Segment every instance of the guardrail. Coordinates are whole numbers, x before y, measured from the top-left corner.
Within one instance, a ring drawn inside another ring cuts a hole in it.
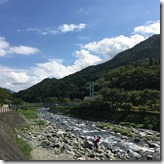
[[[0,107],[0,112],[5,112],[12,111],[16,111],[16,108],[14,107]]]

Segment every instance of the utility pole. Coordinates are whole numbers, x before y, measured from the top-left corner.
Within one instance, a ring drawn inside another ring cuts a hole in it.
[[[89,97],[92,98],[94,97],[94,82],[92,80],[90,83],[90,92]]]

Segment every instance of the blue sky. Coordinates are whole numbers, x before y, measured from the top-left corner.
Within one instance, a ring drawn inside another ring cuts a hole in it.
[[[0,87],[8,88],[14,91],[17,91],[25,89],[35,84],[48,77],[61,78],[80,70],[88,66],[102,63],[113,58],[118,53],[124,50],[132,47],[136,44],[146,39],[154,34],[160,34],[160,1],[156,0],[0,0]]]

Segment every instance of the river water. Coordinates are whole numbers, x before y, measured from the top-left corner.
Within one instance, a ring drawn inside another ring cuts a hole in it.
[[[41,109],[39,109],[39,117],[41,117],[49,121],[56,126],[56,127],[65,131],[70,130],[76,135],[79,136],[84,136],[89,139],[93,139],[95,135],[96,136],[101,136],[101,144],[105,146],[114,150],[118,150],[124,152],[128,150],[130,150],[132,155],[130,156],[136,156],[139,158],[143,158],[143,154],[148,154],[152,155],[154,160],[160,160],[160,141],[153,142],[156,146],[150,149],[150,145],[146,142],[140,138],[140,142],[134,142],[134,138],[130,137],[122,136],[124,135],[114,133],[112,130],[104,130],[99,128],[95,126],[94,122],[79,119],[61,115],[55,114],[48,112],[48,109],[44,108]],[[139,132],[146,135],[146,130],[143,130]],[[142,152],[142,156],[141,153],[135,153],[137,152]],[[150,133],[149,129],[147,131]],[[151,131],[152,135],[153,131]]]

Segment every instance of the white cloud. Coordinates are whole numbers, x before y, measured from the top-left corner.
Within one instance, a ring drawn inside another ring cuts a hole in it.
[[[69,32],[80,31],[83,29],[85,29],[87,25],[83,23],[81,23],[77,25],[73,24],[67,24],[59,25],[59,26],[55,28],[56,27],[49,27],[41,29],[42,28],[29,28],[25,30],[21,29],[17,29],[17,32],[35,32],[36,34],[43,35],[56,35],[56,34]]]
[[[97,64],[102,61],[101,60],[99,57],[91,54],[87,51],[86,50],[82,50],[80,51],[76,51],[74,54],[75,57],[77,58],[73,64],[74,65],[69,66],[65,66],[63,63],[63,61],[60,61],[56,59],[52,59],[45,63],[40,63],[36,65],[36,66],[32,68],[32,71],[35,76],[39,75],[40,76],[43,78],[50,77],[61,78],[68,75],[76,72],[79,71],[84,68],[88,66]]]
[[[85,28],[86,28],[86,24],[84,24],[82,23],[77,25],[73,24],[65,24],[61,25],[58,27],[59,31],[63,32],[63,33],[76,31],[80,31]]]
[[[6,42],[4,38],[0,37],[0,56],[5,56],[7,54],[7,50],[10,45],[8,45],[10,44]]]
[[[104,56],[106,60],[108,60],[112,58],[117,54],[120,52],[130,48],[144,40],[154,34],[159,34],[160,32],[160,22],[158,21],[148,21],[150,22],[146,22],[145,25],[136,27],[134,29],[131,36],[127,37],[127,36],[122,35],[115,37],[109,38],[105,38],[101,40],[98,42],[91,42],[82,46],[82,49],[85,49],[94,53],[98,55],[102,55]]]
[[[30,77],[28,76],[26,72],[16,72],[12,71],[9,73],[9,77],[16,83],[16,82],[20,84],[21,82],[23,84],[29,82]]]
[[[76,68],[78,71],[88,66],[97,64],[101,62],[102,60],[101,58],[95,55],[90,54],[90,52],[86,50],[81,49],[83,50],[77,51],[75,52],[74,55],[77,59],[74,63],[73,68]]]
[[[28,74],[29,73],[25,70],[19,69],[12,69],[8,67],[0,65],[0,86],[6,88],[12,89],[14,91],[23,90],[21,89],[28,88],[30,85],[34,84],[32,79]],[[36,80],[35,82],[37,82]]]
[[[144,37],[140,35],[136,34],[129,37],[128,37],[121,35],[117,37],[109,38],[105,38],[98,42],[91,42],[83,46],[82,47],[82,48],[93,52],[97,54],[100,54],[104,56],[106,60],[108,60],[112,58],[117,54],[122,51],[132,47],[138,43],[144,40]]]
[[[36,48],[27,46],[19,45],[21,46],[11,46],[7,41],[6,43],[5,38],[1,37],[0,38],[0,55],[1,57],[4,56],[11,54],[15,54],[26,55],[35,54],[39,52],[40,51]]]
[[[157,21],[149,21],[144,24],[146,25],[139,26],[134,28],[134,32],[132,33],[139,33],[143,35],[147,34],[151,35],[149,34],[160,34],[160,21],[159,20]]]
[[[28,28],[27,30],[28,32],[32,31],[36,32],[36,34],[44,35],[53,34],[53,35],[59,32],[57,31],[53,28],[49,28],[51,27],[43,29],[35,28]],[[17,30],[18,32],[22,32],[19,30],[19,31]],[[23,31],[23,30],[22,29],[22,31]]]
[[[35,54],[39,52],[40,51],[36,48],[24,46],[20,45],[20,46],[11,47],[10,46],[9,53],[14,54],[14,53],[18,54],[22,54],[26,55]]]
[[[70,74],[72,74],[88,66],[97,64],[102,61],[101,60],[98,56],[93,55],[89,53],[90,52],[85,50],[75,51],[74,55],[76,58],[75,62],[73,64],[69,66],[65,66],[63,62],[65,62],[63,60],[59,59],[51,59],[47,62],[43,63],[39,63],[32,67],[27,70],[19,69],[14,69],[0,65],[0,86],[11,89],[11,90],[16,91],[22,90],[31,86],[35,84],[48,77],[61,78]]]

